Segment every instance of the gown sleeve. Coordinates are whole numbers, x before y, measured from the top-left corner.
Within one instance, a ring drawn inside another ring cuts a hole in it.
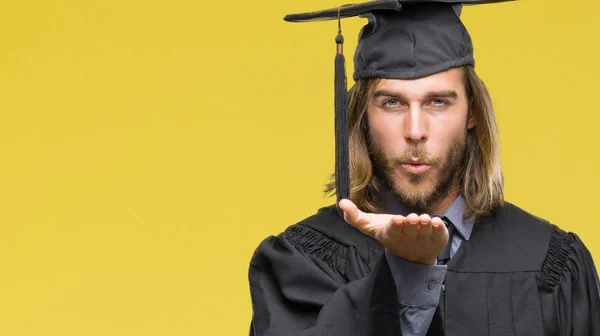
[[[344,261],[345,246],[339,244],[318,232],[307,227],[296,226],[290,228],[278,236],[265,239],[256,250],[250,263],[249,274],[249,281],[253,312],[250,335],[260,336],[267,335],[316,335],[315,325],[321,309],[336,290],[340,288],[345,282],[342,275],[338,270]]]
[[[542,276],[544,284],[540,293],[545,327],[547,335],[576,336],[600,336],[600,284],[596,267],[590,253],[584,244],[576,234],[563,232],[556,228],[553,232],[548,254],[542,268]]]

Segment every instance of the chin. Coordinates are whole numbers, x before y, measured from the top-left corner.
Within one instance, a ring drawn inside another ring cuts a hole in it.
[[[418,198],[425,197],[433,193],[433,188],[431,184],[425,181],[419,183],[415,183],[403,181],[404,182],[398,182],[394,183],[394,187],[396,192],[401,194],[405,194],[418,195]]]
[[[410,174],[403,171],[399,171],[394,178],[394,186],[397,188],[407,189],[428,190],[432,188],[435,184],[435,179],[432,175],[430,171],[420,174]]]
[[[402,198],[415,199],[426,199],[430,197],[435,191],[435,182],[426,174],[414,176],[408,176],[404,174],[398,174],[400,175],[395,177],[393,182],[394,192],[398,195],[404,196]]]

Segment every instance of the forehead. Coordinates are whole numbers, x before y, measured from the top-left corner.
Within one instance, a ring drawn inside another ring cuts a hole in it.
[[[453,68],[448,70],[425,77],[414,79],[380,79],[377,83],[371,91],[371,92],[380,91],[386,91],[398,93],[408,96],[421,96],[432,92],[447,91],[451,90],[457,92],[459,96],[465,94],[463,75],[463,70],[460,68]]]

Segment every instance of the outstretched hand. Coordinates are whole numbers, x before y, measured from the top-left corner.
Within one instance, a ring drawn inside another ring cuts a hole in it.
[[[444,249],[448,240],[448,231],[441,218],[437,217],[432,218],[426,214],[419,215],[412,213],[405,217],[400,215],[366,213],[359,210],[353,202],[347,199],[342,199],[339,203],[339,207],[343,210],[345,221],[367,235],[379,241],[388,251],[409,261],[425,264],[436,264],[437,255]]]

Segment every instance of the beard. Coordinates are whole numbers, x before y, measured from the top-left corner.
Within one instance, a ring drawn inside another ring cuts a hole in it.
[[[424,210],[436,205],[446,197],[453,189],[458,187],[459,180],[458,176],[465,154],[467,130],[453,140],[444,158],[431,156],[422,145],[415,145],[395,157],[387,157],[381,144],[369,134],[368,138],[371,155],[374,162],[375,174],[384,182],[395,197],[408,207]],[[402,168],[401,164],[414,158],[418,158],[430,165],[430,169],[420,174],[414,174],[406,171]],[[427,179],[432,179],[431,183],[427,184]]]

